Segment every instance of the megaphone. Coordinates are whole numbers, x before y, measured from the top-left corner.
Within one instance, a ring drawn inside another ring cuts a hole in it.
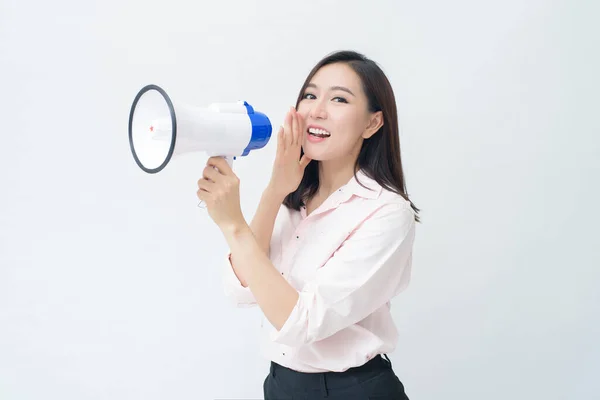
[[[164,90],[156,85],[147,85],[141,89],[135,97],[130,112],[128,129],[130,148],[136,163],[144,171],[151,174],[162,171],[174,156],[195,151],[205,152],[209,156],[221,156],[227,159],[231,167],[234,157],[247,155],[253,150],[263,148],[269,141],[272,131],[271,122],[265,114],[255,111],[252,106],[245,101],[230,103],[214,103],[206,107],[198,107],[185,104],[174,103]]]

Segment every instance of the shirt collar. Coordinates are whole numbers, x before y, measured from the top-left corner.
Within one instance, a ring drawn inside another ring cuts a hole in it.
[[[343,192],[348,192],[357,196],[369,199],[374,199],[378,198],[382,191],[382,187],[373,179],[369,177],[360,169],[350,180],[343,188]]]
[[[336,207],[350,199],[353,195],[367,199],[377,199],[382,192],[382,188],[375,180],[370,178],[361,170],[349,180],[347,184],[341,187],[336,195],[332,195],[310,215],[314,216]],[[306,208],[304,205],[300,210],[300,214],[303,219],[307,217],[306,212]]]

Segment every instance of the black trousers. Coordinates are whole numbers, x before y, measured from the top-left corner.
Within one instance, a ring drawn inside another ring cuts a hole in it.
[[[295,371],[272,362],[269,373],[264,382],[263,387],[265,400],[320,400],[324,399],[331,400],[408,400],[402,383],[393,371],[391,362],[387,356],[384,358],[379,355],[361,366],[352,368],[342,372],[308,373]]]

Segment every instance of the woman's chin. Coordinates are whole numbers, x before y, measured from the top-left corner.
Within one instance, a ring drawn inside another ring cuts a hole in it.
[[[312,160],[320,162],[325,162],[336,161],[342,160],[347,158],[342,155],[338,154],[338,152],[332,151],[332,149],[327,150],[323,149],[317,149],[313,148],[312,149],[310,145],[303,147],[303,153]]]
[[[320,144],[316,144],[305,141],[303,145],[303,151],[310,159],[318,161],[322,161],[328,158],[326,149],[323,148]]]
[[[304,147],[304,154],[309,158],[312,160],[317,161],[323,161],[324,156],[322,153],[322,152],[311,150],[310,148]]]

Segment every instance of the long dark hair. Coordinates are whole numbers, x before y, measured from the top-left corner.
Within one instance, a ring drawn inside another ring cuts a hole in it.
[[[377,133],[364,140],[355,165],[355,178],[357,170],[362,170],[365,174],[383,187],[400,195],[409,202],[415,213],[415,221],[420,222],[418,215],[419,210],[408,197],[402,165],[399,138],[398,120],[395,97],[390,83],[385,74],[377,64],[363,55],[354,51],[339,51],[328,55],[316,64],[310,72],[299,93],[296,103],[297,108],[310,81],[320,68],[329,64],[343,62],[350,66],[361,79],[364,92],[367,96],[369,111],[373,112],[382,111],[384,123]],[[283,204],[289,208],[297,210],[309,199],[317,193],[319,186],[319,172],[318,161],[312,159],[305,169],[303,178],[297,189],[286,197]]]

